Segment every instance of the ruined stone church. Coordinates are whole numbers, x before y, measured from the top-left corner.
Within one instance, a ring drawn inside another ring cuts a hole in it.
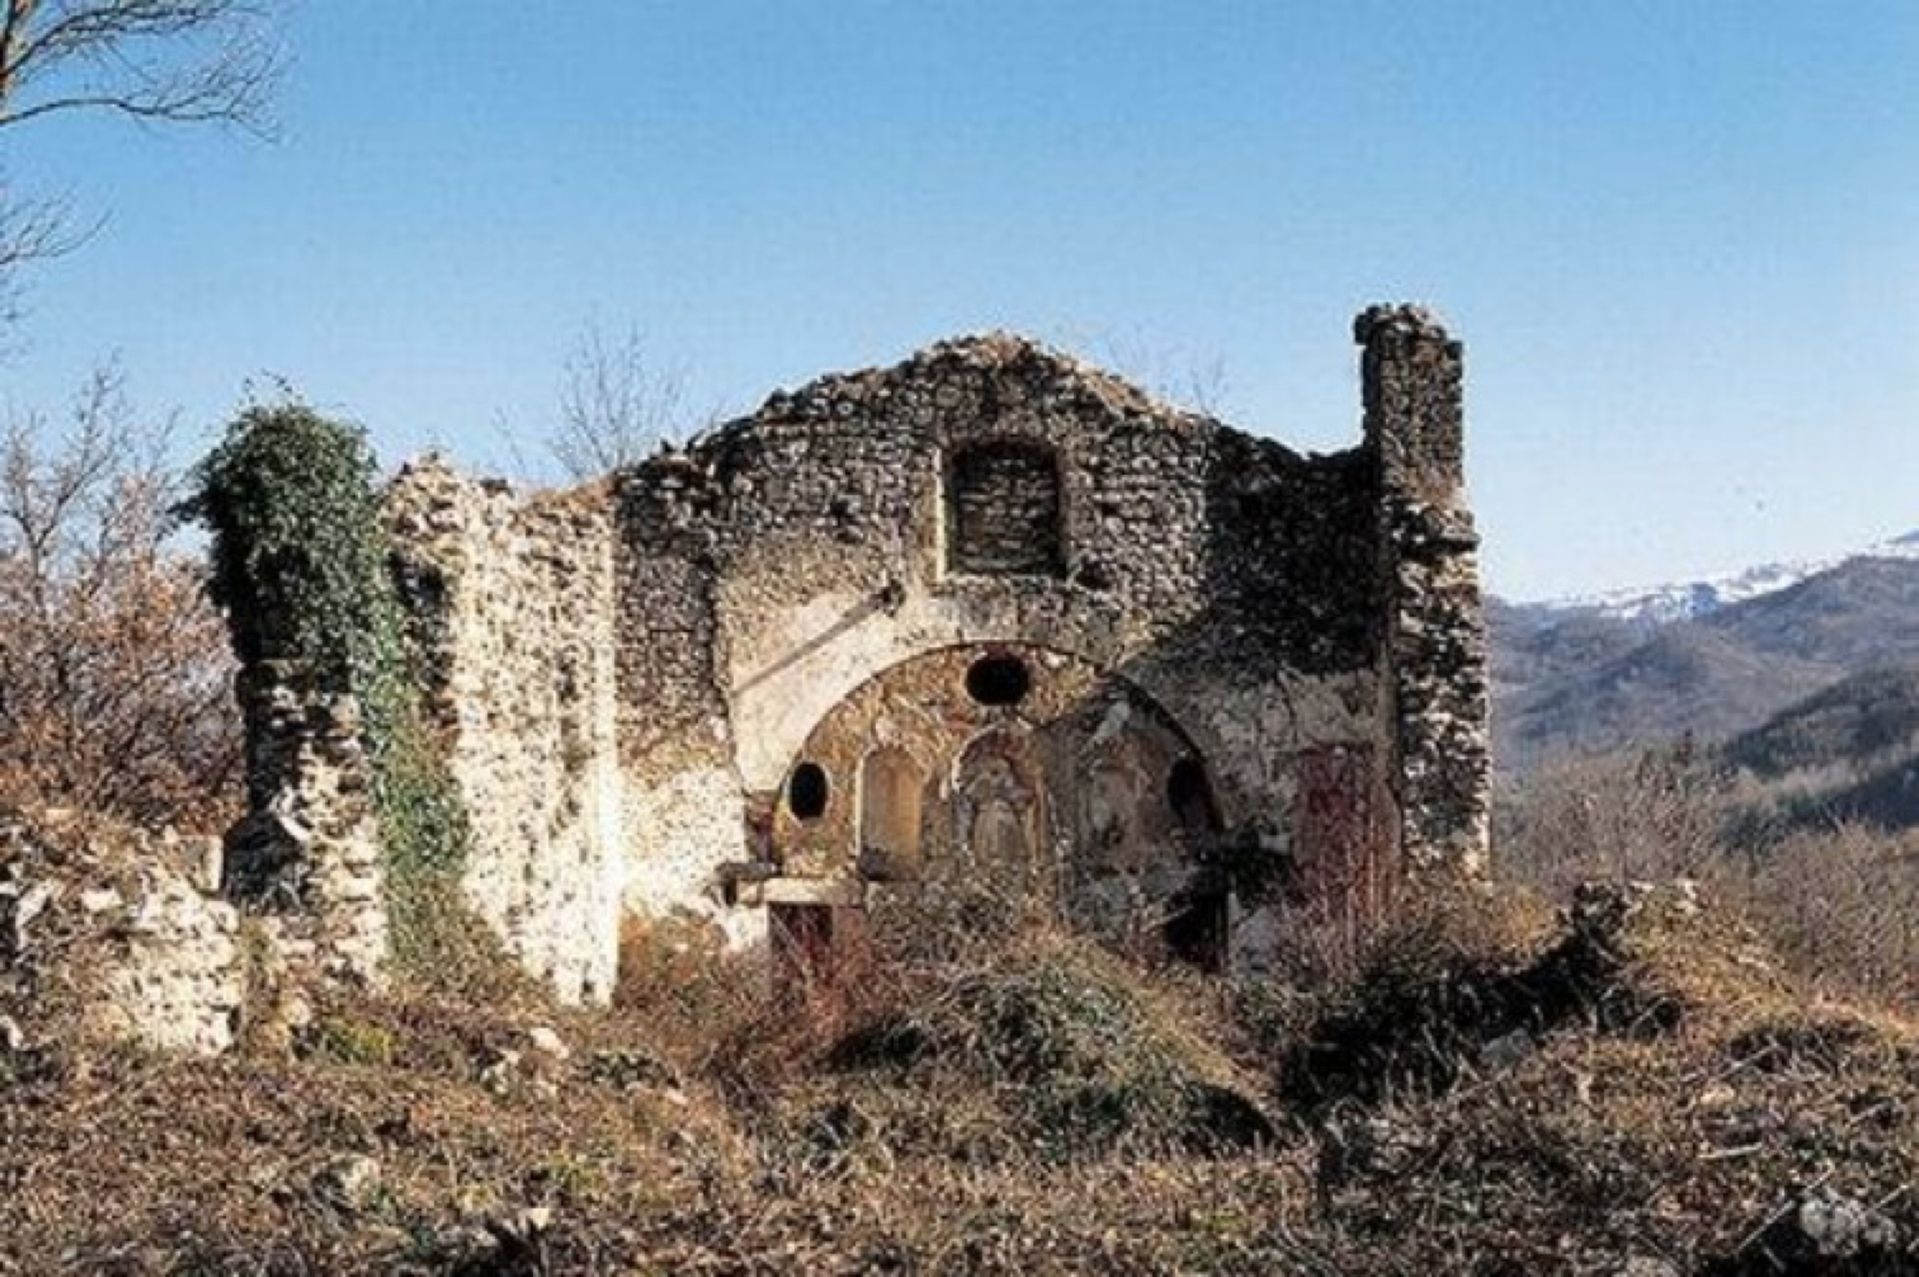
[[[1416,307],[1376,307],[1359,316],[1363,435],[1350,450],[1313,456],[1156,401],[1118,378],[1022,338],[995,333],[940,343],[891,368],[820,378],[690,442],[583,488],[524,496],[428,459],[403,469],[386,498],[410,632],[431,675],[426,703],[472,826],[463,893],[519,960],[570,999],[603,1000],[617,986],[622,934],[671,920],[747,946],[771,933],[821,945],[876,906],[990,876],[1082,927],[1217,969],[1256,969],[1282,939],[1286,905],[1428,870],[1471,870],[1487,845],[1487,692],[1473,529],[1461,486],[1461,347]],[[312,943],[347,968],[376,966],[386,940],[377,841],[340,731],[316,720],[267,668],[243,675],[254,808],[300,815]]]

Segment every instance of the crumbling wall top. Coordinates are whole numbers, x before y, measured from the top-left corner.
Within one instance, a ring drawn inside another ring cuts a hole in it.
[[[1408,337],[1448,343],[1457,346],[1444,324],[1430,308],[1414,303],[1375,304],[1362,311],[1354,320],[1354,338],[1357,344],[1368,345],[1378,336]]]

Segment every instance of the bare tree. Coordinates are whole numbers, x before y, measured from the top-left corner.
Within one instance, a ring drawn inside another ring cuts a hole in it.
[[[272,0],[0,0],[0,132],[55,113],[92,112],[118,114],[145,123],[219,123],[263,133],[269,130],[268,106],[281,62],[272,34]],[[86,236],[70,230],[64,201],[26,198],[0,187],[0,285],[12,278],[20,264],[65,252]]]
[[[221,619],[204,593],[198,560],[173,548],[175,477],[163,461],[167,428],[141,428],[127,407],[117,369],[96,371],[76,398],[61,445],[50,445],[51,423],[41,415],[20,415],[0,425],[0,797],[102,811],[140,821],[216,825],[232,800],[239,763],[237,722],[229,686],[233,668]]]
[[[1085,331],[1070,327],[1059,331],[1058,340],[1067,347],[1082,349],[1096,363],[1163,400],[1209,417],[1219,417],[1226,410],[1230,387],[1224,360],[1217,356],[1201,358],[1181,348],[1156,342],[1139,331],[1121,332],[1109,329]]]
[[[226,122],[258,131],[267,125],[267,104],[278,70],[277,48],[268,35],[270,7],[258,0],[6,0],[0,19],[0,129],[56,112],[104,109],[143,120],[173,123]]]
[[[598,324],[589,324],[564,364],[558,428],[550,442],[551,452],[570,479],[584,481],[643,460],[664,443],[676,442],[690,432],[696,418],[687,409],[687,376],[684,366],[663,366],[650,357],[640,333],[630,329],[622,338],[610,339]]]

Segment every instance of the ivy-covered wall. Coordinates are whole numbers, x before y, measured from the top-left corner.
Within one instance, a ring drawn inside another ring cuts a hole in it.
[[[460,928],[454,891],[469,841],[465,812],[420,712],[419,682],[391,569],[393,557],[377,489],[377,465],[362,431],[292,404],[246,410],[196,471],[186,510],[212,532],[212,591],[227,613],[236,651],[244,667],[238,690],[247,722],[249,814],[228,839],[227,890],[258,911],[283,915],[324,968],[372,980],[389,970],[430,971]]]

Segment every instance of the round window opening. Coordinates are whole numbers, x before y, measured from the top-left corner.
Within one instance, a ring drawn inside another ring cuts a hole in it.
[[[1024,662],[1014,657],[1001,655],[984,657],[973,663],[966,673],[965,683],[967,692],[979,704],[991,706],[1008,706],[1016,704],[1026,696],[1031,686],[1030,674]]]
[[[826,773],[817,763],[803,762],[795,768],[789,781],[787,794],[789,808],[795,817],[804,820],[816,819],[823,814],[827,803],[829,788]]]

